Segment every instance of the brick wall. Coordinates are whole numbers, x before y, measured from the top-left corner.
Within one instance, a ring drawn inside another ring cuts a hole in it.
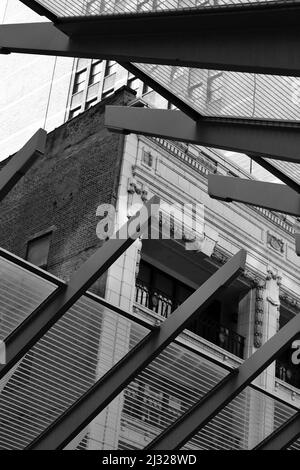
[[[49,134],[46,153],[17,185],[0,205],[0,246],[22,257],[26,255],[27,241],[34,236],[54,226],[49,261],[49,271],[67,280],[72,272],[102,244],[96,235],[96,210],[99,204],[116,202],[124,140],[123,136],[109,133],[104,127],[104,104],[125,104],[135,96],[129,89],[123,88],[106,100]],[[12,425],[16,439],[15,448],[22,448],[34,439],[38,433],[35,414],[44,429],[94,383],[97,373],[97,363],[106,360],[98,351],[97,343],[101,341],[103,325],[100,307],[87,301],[79,307],[71,309],[24,357],[11,378],[4,387],[0,395],[0,449],[10,448],[6,441]],[[104,295],[106,276],[94,286],[97,293]],[[5,403],[11,403],[9,415],[5,410]]]
[[[58,128],[48,135],[46,153],[16,186],[0,205],[0,246],[21,257],[25,258],[28,240],[53,228],[49,259],[48,271],[67,281],[72,272],[102,244],[96,235],[96,227],[98,222],[95,211],[100,203],[115,203],[123,150],[124,136],[112,134],[104,128],[104,110],[106,104],[124,105],[136,96],[129,88],[123,87],[110,97]]]

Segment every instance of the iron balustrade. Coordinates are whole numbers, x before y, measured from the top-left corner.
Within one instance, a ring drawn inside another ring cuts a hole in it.
[[[238,357],[243,358],[244,354],[245,338],[222,324],[206,318],[199,318],[190,325],[189,330],[213,343]],[[160,290],[152,287],[143,281],[137,278],[136,285],[136,290],[135,301],[145,307],[166,318],[178,307],[178,302]]]

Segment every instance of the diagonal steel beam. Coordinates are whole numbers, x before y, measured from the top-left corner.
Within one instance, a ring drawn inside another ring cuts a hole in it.
[[[22,149],[15,154],[3,168],[0,172],[0,202],[16,184],[25,174],[38,158],[39,156],[43,155],[45,151],[47,134],[45,130],[41,129],[36,132],[36,133],[25,145]]]
[[[286,21],[282,21],[279,28],[268,19],[267,23],[263,25],[255,22],[248,22],[247,28],[238,23],[230,27],[227,21],[228,13],[223,13],[223,26],[217,27],[200,27],[188,29],[182,34],[176,29],[154,33],[156,22],[152,22],[153,30],[147,33],[143,31],[127,30],[121,33],[118,29],[110,29],[106,32],[98,26],[94,32],[83,33],[79,22],[80,30],[74,33],[69,30],[70,37],[58,29],[61,24],[43,23],[0,25],[0,48],[4,52],[12,52],[88,58],[99,58],[124,62],[135,62],[195,67],[218,70],[225,70],[289,76],[300,76],[300,58],[298,53],[300,38],[300,32],[297,26],[291,27],[292,18]],[[277,9],[277,20],[279,20],[279,9]],[[136,18],[137,26],[140,19]],[[291,8],[288,13],[292,16]],[[299,8],[297,12],[299,19]]]
[[[120,62],[119,64],[126,69],[136,77],[138,78],[163,97],[174,105],[181,111],[194,121],[198,121],[202,117],[200,113],[194,109],[169,88],[164,87],[155,80],[133,64],[128,62]]]
[[[243,271],[246,260],[246,250],[241,250],[209,279],[174,312],[168,319],[147,336],[87,392],[28,447],[28,449],[40,450],[53,449],[62,449],[112,401],[138,374],[142,370],[161,353],[200,312],[231,282]]]
[[[184,113],[176,110],[149,109],[143,108],[116,106],[106,106],[105,124],[111,131],[130,132],[151,136],[157,136],[171,140],[175,140],[244,153],[250,153],[257,156],[300,163],[299,149],[300,145],[300,124],[289,124],[281,122],[271,122],[231,119],[219,119],[203,118],[195,122]]]
[[[274,183],[269,183],[238,178],[216,175],[208,175],[208,193],[212,198],[229,202],[235,201],[268,209],[296,216],[300,216],[300,195],[290,188],[285,185]]]
[[[153,206],[159,204],[159,198],[155,196],[145,205],[144,214],[147,214],[147,219],[140,223],[140,227],[133,233],[131,233],[134,221],[139,217],[139,213],[132,217],[116,234],[114,238],[109,240],[100,248],[76,271],[67,285],[59,288],[18,327],[4,340],[6,352],[6,364],[0,367],[0,380],[17,362],[72,306],[93,284],[132,244],[139,235],[147,230],[151,215],[151,209],[154,214]],[[126,237],[125,234],[130,235]]]
[[[288,175],[283,172],[283,171],[273,164],[265,159],[266,158],[261,158],[254,155],[249,154],[248,156],[254,161],[266,170],[271,174],[272,174],[278,179],[284,183],[292,189],[299,194],[300,194],[300,184],[298,183]]]
[[[47,18],[52,21],[56,21],[57,20],[57,16],[50,11],[50,10],[43,6],[40,2],[33,0],[21,0],[19,1],[28,7],[36,13]]]
[[[280,450],[285,449],[291,444],[297,440],[300,435],[300,410],[278,429],[253,449],[254,450]]]
[[[199,431],[221,411],[228,404],[240,393],[264,370],[279,356],[297,336],[300,330],[300,316],[298,315],[291,320],[275,335],[249,358],[237,369],[229,374],[209,393],[152,442],[147,448],[153,450],[169,450],[178,449],[185,445],[191,437]]]
[[[300,233],[296,233],[295,236],[296,248],[296,252],[299,257],[300,255]]]

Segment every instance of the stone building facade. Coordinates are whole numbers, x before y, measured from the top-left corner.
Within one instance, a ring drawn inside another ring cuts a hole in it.
[[[207,193],[207,175],[212,172],[227,175],[249,177],[245,172],[213,150],[159,139],[133,135],[126,136],[110,133],[104,127],[105,104],[127,105],[136,102],[135,93],[126,86],[66,123],[48,135],[46,153],[17,185],[0,205],[0,246],[18,256],[25,258],[65,281],[103,243],[96,237],[99,204],[113,204],[117,210],[119,224],[125,223],[132,212],[132,207],[158,195],[164,203],[181,205],[195,203],[204,205],[204,227],[200,234],[187,229],[183,237],[162,240],[138,239],[92,289],[94,295],[104,297],[107,302],[153,324],[162,321],[191,293],[242,247],[248,251],[246,270],[179,339],[162,354],[101,413],[68,447],[90,449],[133,449],[145,447],[166,425],[171,423],[233,367],[237,366],[272,336],[293,316],[299,313],[300,301],[298,290],[300,275],[299,261],[295,253],[293,220],[267,210],[245,206],[235,203],[228,204],[210,199]],[[0,387],[0,400],[23,401],[24,389],[34,406],[39,407],[37,390],[41,392],[37,372],[45,379],[43,391],[45,400],[43,411],[47,424],[60,411],[60,401],[65,400],[62,407],[67,407],[85,390],[81,376],[91,385],[132,348],[146,332],[107,309],[99,311],[99,320],[90,312],[83,323],[83,312],[92,311],[93,297],[90,297],[62,323],[56,333],[62,342],[65,329],[72,338],[74,314],[79,325],[85,325],[80,334],[76,331],[72,340],[78,348],[76,361],[68,341],[47,356],[53,338],[34,349]],[[256,381],[255,388],[249,388],[186,445],[190,449],[232,449],[251,448],[281,423],[283,418],[300,403],[300,383],[297,370],[292,369],[286,356],[267,368]],[[21,437],[20,448],[35,436],[36,428],[32,409],[25,404],[22,412],[16,407],[11,418]],[[2,413],[0,432],[1,449],[11,447],[9,424]],[[78,389],[70,398],[65,390],[74,386],[69,372],[78,375]],[[173,221],[173,233],[181,228],[176,216]],[[58,368],[64,371],[65,381],[60,383]],[[43,353],[46,362],[41,369],[39,356]],[[84,329],[93,329],[93,339]],[[55,353],[55,364],[50,358]]]

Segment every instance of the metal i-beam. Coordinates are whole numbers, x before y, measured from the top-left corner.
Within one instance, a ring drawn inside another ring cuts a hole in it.
[[[262,442],[253,449],[256,450],[280,450],[285,449],[291,444],[296,441],[300,434],[300,411],[293,416],[285,423]]]
[[[296,248],[296,252],[299,257],[300,255],[300,233],[296,233],[295,236]]]
[[[148,229],[148,225],[151,218],[151,207],[159,204],[159,198],[155,196],[145,205],[144,213],[149,217],[140,224],[133,234],[134,221],[139,217],[138,213],[129,220],[116,234],[114,238],[107,241],[75,272],[66,287],[60,287],[39,307],[18,327],[4,340],[6,352],[6,364],[0,367],[0,380],[17,362],[72,306],[115,261],[134,243],[135,239]],[[129,234],[128,238],[125,234]]]
[[[20,0],[21,4],[22,3],[28,7],[36,13],[42,16],[44,16],[48,18],[48,19],[52,21],[56,21],[57,20],[57,16],[50,11],[49,9],[45,8],[42,4],[37,1],[33,0]]]
[[[214,418],[218,413],[238,395],[262,372],[275,360],[298,335],[300,328],[300,315],[297,315],[291,320],[276,334],[249,358],[237,369],[229,374],[203,398],[191,408],[171,426],[153,441],[149,445],[146,449],[157,450],[170,450],[179,449],[187,443],[191,437],[192,437]]]
[[[16,184],[20,180],[39,157],[44,154],[45,151],[47,134],[45,130],[41,129],[36,132],[36,133],[25,145],[21,150],[16,153],[2,169],[0,172],[0,202]]]
[[[181,111],[117,106],[106,106],[105,121],[105,126],[116,132],[131,132],[150,136],[154,136],[201,145],[244,153],[248,153],[262,157],[268,157],[273,159],[300,163],[299,149],[300,145],[300,124],[293,125],[285,123],[230,119],[220,119],[202,118],[196,122]]]
[[[148,365],[196,318],[218,294],[242,272],[245,266],[246,258],[246,250],[241,250],[209,279],[193,294],[164,322],[146,337],[105,375],[85,394],[32,443],[28,447],[28,449],[39,450],[62,449],[95,417]]]
[[[284,183],[292,189],[299,194],[300,194],[300,186],[296,181],[286,174],[280,169],[275,166],[275,165],[263,158],[258,157],[254,155],[248,154],[249,158],[250,158],[266,170],[271,174],[272,174],[278,179]]]
[[[212,198],[228,202],[234,201],[256,206],[296,216],[300,216],[300,195],[290,188],[285,185],[274,183],[270,183],[245,179],[216,175],[208,175],[208,193]]]
[[[202,68],[290,76],[300,76],[300,58],[299,54],[300,32],[296,25],[291,27],[291,17],[285,23],[282,19],[279,29],[270,19],[264,25],[248,20],[246,28],[237,22],[229,27],[229,17],[237,18],[234,12],[223,12],[223,26],[215,27],[211,23],[210,27],[189,28],[186,22],[184,34],[172,26],[172,20],[168,31],[156,31],[155,18],[152,22],[152,32],[145,32],[141,28],[125,30],[110,28],[105,29],[98,26],[83,33],[80,19],[77,23],[78,30],[73,33],[68,29],[69,36],[56,28],[63,28],[62,24],[43,23],[0,25],[0,48],[4,52],[11,52],[89,58],[99,58],[124,62],[137,62]],[[279,9],[275,9],[277,21],[281,18]],[[299,7],[294,14],[294,20],[299,18]],[[292,17],[293,8],[287,10],[287,15]],[[136,25],[140,24],[140,18],[136,17]]]

